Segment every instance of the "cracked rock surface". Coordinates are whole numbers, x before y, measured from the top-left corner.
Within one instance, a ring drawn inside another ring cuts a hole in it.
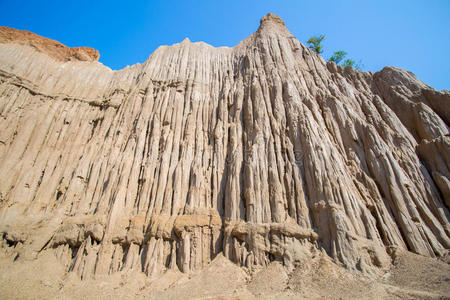
[[[16,260],[33,260],[42,252],[55,254],[65,269],[85,279],[127,271],[142,271],[151,279],[170,272],[192,273],[203,269],[220,254],[252,273],[268,265],[292,271],[309,258],[321,253],[346,269],[377,275],[391,266],[393,249],[405,250],[429,257],[444,257],[450,247],[450,138],[449,134],[450,92],[432,89],[405,70],[388,66],[376,73],[364,72],[325,61],[293,37],[279,17],[270,14],[262,18],[257,31],[234,47],[215,48],[202,42],[192,43],[187,39],[178,44],[160,47],[144,62],[115,72],[98,62],[99,53],[93,49],[58,47],[51,40],[22,34],[12,29],[0,28],[0,228],[2,248]]]

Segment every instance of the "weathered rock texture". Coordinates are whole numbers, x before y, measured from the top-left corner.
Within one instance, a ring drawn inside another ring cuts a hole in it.
[[[75,271],[83,278],[131,269],[141,270],[151,277],[172,268],[187,272],[201,269],[220,253],[238,264],[253,269],[279,260],[288,269],[320,250],[347,268],[371,272],[390,264],[390,248],[397,247],[430,257],[444,255],[450,247],[449,207],[450,203],[450,93],[433,90],[405,70],[388,67],[374,74],[327,63],[293,37],[279,17],[269,14],[263,18],[256,32],[233,48],[215,48],[203,43],[192,43],[187,39],[179,44],[159,47],[146,62],[115,72],[95,61],[99,55],[94,51],[56,50],[54,42],[27,33],[25,38],[0,40],[0,225],[3,247],[21,259],[33,259],[43,249],[52,249],[69,270]],[[22,36],[14,30],[2,28],[12,36]]]

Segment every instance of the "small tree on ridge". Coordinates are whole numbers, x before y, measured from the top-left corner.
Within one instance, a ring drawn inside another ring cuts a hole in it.
[[[342,66],[345,67],[349,66],[354,67],[355,67],[356,63],[354,60],[350,59],[347,59],[343,61]]]
[[[339,51],[334,52],[333,56],[330,57],[329,61],[332,61],[338,64],[344,59],[347,54],[347,52],[341,50]]]
[[[321,35],[317,36],[313,36],[307,41],[307,45],[308,43],[310,49],[312,49],[315,53],[320,54],[323,52],[323,47],[321,44],[321,43],[325,38],[325,36],[324,35]]]

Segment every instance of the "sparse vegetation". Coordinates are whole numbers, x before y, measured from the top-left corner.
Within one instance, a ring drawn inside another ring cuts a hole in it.
[[[347,52],[342,50],[340,50],[335,52],[334,53],[329,59],[329,61],[332,61],[339,65],[339,63],[342,67],[346,68],[345,67],[349,66],[353,68],[360,69],[363,67],[362,63],[360,60],[357,64],[354,59],[346,58],[347,54]]]
[[[314,51],[315,53],[320,54],[323,52],[323,47],[321,44],[321,43],[325,38],[325,36],[324,35],[321,35],[317,36],[313,36],[307,41],[308,47]]]
[[[331,57],[330,56],[329,61],[332,61],[341,66],[344,67],[350,66],[350,67],[358,69],[361,69],[363,65],[360,60],[357,64],[354,59],[346,58],[346,57],[348,53],[346,51],[340,50],[339,51],[335,51]],[[323,53],[323,45],[321,44],[325,37],[324,35],[320,35],[318,36],[313,36],[308,39],[307,43],[309,48],[313,50],[315,53],[319,54]]]
[[[339,51],[334,52],[333,56],[330,57],[329,61],[332,61],[338,64],[344,59],[347,54],[347,52],[341,50]]]
[[[361,70],[359,69],[361,69],[363,65],[362,64],[360,60],[357,64],[354,60],[350,59],[345,59],[341,65],[342,67],[346,67],[349,66],[353,68]]]
[[[355,67],[356,63],[354,60],[350,59],[345,59],[342,64],[343,67],[352,66],[350,67]]]

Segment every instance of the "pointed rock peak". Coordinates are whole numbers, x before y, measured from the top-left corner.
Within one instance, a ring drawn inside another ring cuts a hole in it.
[[[285,27],[285,24],[283,20],[278,16],[274,14],[270,13],[268,13],[268,14],[262,17],[260,21],[260,27],[261,27],[267,23],[270,23],[279,25]]]
[[[190,43],[191,42],[189,38],[187,36],[181,43],[183,44]]]
[[[284,21],[278,16],[274,14],[270,13],[269,13],[260,19],[260,25],[258,29],[258,32],[270,32],[283,33],[289,35],[290,35],[290,33],[286,27]]]

